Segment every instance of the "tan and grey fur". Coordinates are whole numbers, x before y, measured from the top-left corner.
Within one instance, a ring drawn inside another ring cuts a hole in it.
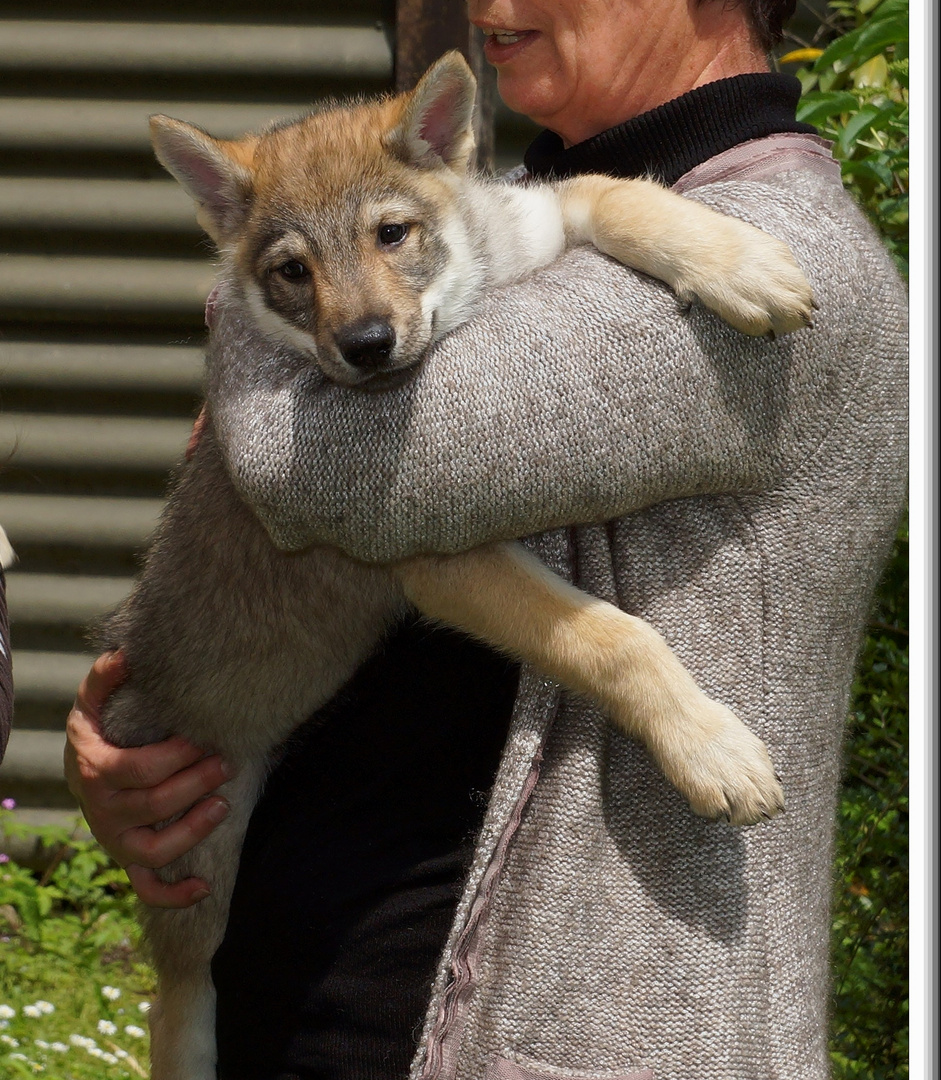
[[[210,1080],[215,1075],[214,998],[209,963],[223,936],[244,830],[276,746],[338,690],[411,604],[427,616],[465,630],[602,704],[620,727],[641,741],[698,814],[751,824],[782,809],[782,793],[764,746],[728,709],[704,696],[652,627],[564,583],[517,544],[494,544],[455,556],[427,556],[384,567],[363,564],[322,546],[287,553],[274,546],[256,507],[238,490],[210,417],[193,460],[181,469],[140,581],[105,630],[105,644],[124,648],[131,676],[109,702],[102,729],[117,745],[141,745],[177,733],[229,759],[239,772],[222,789],[233,809],[208,840],[160,872],[169,881],[197,874],[212,882],[211,897],[184,911],[146,911],[146,929],[159,977],[159,1001],[152,1014],[153,1080]],[[222,278],[267,335],[292,346],[336,383],[378,391],[413,376],[431,344],[470,315],[482,290],[517,279],[552,260],[567,244],[588,242],[703,302],[746,333],[784,332],[807,324],[813,302],[786,247],[759,232],[645,182],[589,177],[555,186],[506,187],[469,174],[474,79],[458,54],[448,54],[430,70],[410,95],[324,111],[236,142],[219,141],[181,122],[155,116],[151,128],[158,157],[195,197],[201,222],[220,249]],[[386,225],[408,226],[392,245],[380,241]]]

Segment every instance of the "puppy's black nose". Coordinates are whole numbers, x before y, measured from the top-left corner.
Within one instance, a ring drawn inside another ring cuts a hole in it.
[[[352,323],[338,331],[335,336],[336,343],[345,361],[354,368],[365,370],[376,370],[388,366],[395,343],[395,331],[387,320],[380,318],[364,318]]]

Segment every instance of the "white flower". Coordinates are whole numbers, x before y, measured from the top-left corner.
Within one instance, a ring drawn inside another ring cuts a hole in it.
[[[44,1040],[38,1039],[34,1039],[34,1045],[40,1048],[45,1050],[50,1048],[50,1044]]]
[[[19,1046],[19,1041],[13,1037],[8,1035],[0,1035],[0,1042],[15,1048]]]
[[[117,1064],[119,1060],[114,1054],[105,1052],[101,1056],[101,1060],[109,1064]]]
[[[42,1016],[42,1011],[34,1004],[23,1006],[23,1015],[32,1018],[38,1018]]]
[[[9,1055],[9,1060],[17,1060],[28,1061],[26,1055],[19,1053],[13,1053]]]
[[[113,1051],[118,1058],[123,1060],[129,1056],[128,1052],[122,1049],[117,1049],[117,1048]]]
[[[68,1052],[69,1048],[68,1045],[60,1041],[56,1041],[51,1044],[50,1049],[54,1050],[61,1053]]]
[[[102,1035],[114,1035],[117,1031],[117,1026],[112,1022],[104,1019],[98,1020],[97,1029]]]
[[[75,1046],[86,1049],[90,1049],[96,1046],[95,1040],[89,1037],[83,1036],[76,1034],[69,1035],[69,1042]]]
[[[151,1002],[147,1001],[142,1001],[138,1003],[138,1009],[141,1013],[145,1014],[149,1012],[151,1008]]]
[[[100,1048],[95,1045],[87,1048],[88,1053],[93,1056],[99,1059],[103,1057],[105,1052]]]
[[[137,1025],[127,1025],[124,1029],[125,1034],[134,1037],[140,1038],[145,1036],[145,1031]]]
[[[102,994],[108,1001],[116,1001],[121,995],[121,990],[118,988],[110,986],[104,986],[102,989]]]
[[[0,1019],[4,1019],[6,1020],[14,1018],[16,1015],[16,1010],[7,1004],[0,1004]]]
[[[55,1006],[50,1002],[42,1000],[37,1000],[35,1003],[35,1007],[43,1014],[47,1015],[53,1013],[55,1010]]]

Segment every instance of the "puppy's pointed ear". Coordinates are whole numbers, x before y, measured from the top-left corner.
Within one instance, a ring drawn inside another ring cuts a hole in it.
[[[390,149],[408,163],[428,167],[439,167],[442,163],[458,173],[466,169],[475,145],[472,123],[476,93],[476,80],[464,57],[455,50],[447,53],[432,65],[410,93],[404,96],[404,109],[400,120],[387,139]]]
[[[197,217],[201,225],[217,245],[224,243],[242,224],[249,208],[252,191],[252,174],[248,165],[254,140],[250,138],[239,142],[226,142],[217,140],[193,125],[161,115],[150,116],[151,141],[158,160],[181,184],[197,204]]]

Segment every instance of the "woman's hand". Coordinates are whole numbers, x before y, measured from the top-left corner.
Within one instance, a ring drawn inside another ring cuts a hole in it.
[[[137,896],[149,906],[176,908],[189,907],[209,894],[209,887],[204,880],[192,877],[170,885],[160,880],[155,871],[171,862],[204,839],[227,814],[229,807],[224,797],[209,797],[230,775],[219,755],[204,757],[204,751],[178,736],[141,748],[122,749],[112,746],[101,737],[99,718],[108,697],[127,675],[123,654],[117,652],[100,655],[81,685],[67,722],[65,773],[70,789],[79,801],[91,831],[102,846],[126,871]],[[159,831],[152,826],[182,812],[183,817]]]

